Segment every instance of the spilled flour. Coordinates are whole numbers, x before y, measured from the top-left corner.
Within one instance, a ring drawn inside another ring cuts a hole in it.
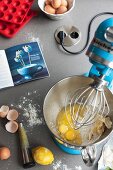
[[[56,162],[52,164],[53,168],[53,170],[59,170],[57,169],[61,168],[62,163],[60,159],[59,161],[56,161]]]
[[[11,104],[12,107],[16,107],[19,110],[20,114],[20,118],[19,118],[22,122],[24,118],[27,124],[27,127],[33,127],[37,125],[41,125],[44,124],[44,120],[42,115],[41,114],[41,108],[39,104],[38,103],[38,99],[40,96],[38,92],[39,91],[32,91],[34,92],[29,92],[24,96],[22,96],[19,100],[17,104]],[[36,100],[34,100],[34,95],[36,96]]]
[[[52,164],[52,166],[53,170],[82,170],[82,167],[80,166],[76,166],[73,168],[71,168],[69,167],[60,160],[57,160],[56,162]]]
[[[26,33],[27,40],[25,41],[30,42],[28,41],[33,42],[37,41],[38,42],[40,46],[42,51],[44,50],[43,46],[38,36],[33,36],[35,35],[31,32],[28,33],[30,34]]]
[[[75,170],[82,170],[82,167],[80,166],[75,166]]]
[[[23,116],[26,117],[27,120],[30,127],[37,125],[41,125],[43,123],[43,119],[38,117],[38,113],[40,113],[40,110],[37,110],[35,106],[30,103],[29,103],[27,107],[28,108],[24,108]]]

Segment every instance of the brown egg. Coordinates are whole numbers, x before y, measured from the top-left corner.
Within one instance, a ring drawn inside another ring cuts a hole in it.
[[[50,5],[46,5],[45,7],[45,11],[50,14],[55,14],[55,9]]]
[[[47,5],[51,5],[51,1],[53,0],[46,0],[45,3]]]
[[[10,109],[7,115],[7,119],[10,120],[16,120],[18,118],[19,114],[15,109],[12,109],[11,111]]]
[[[2,118],[6,117],[9,110],[9,107],[4,105],[2,107],[1,105],[0,112],[0,117]]]
[[[9,148],[5,147],[1,147],[0,150],[0,160],[4,160],[8,159],[11,155]]]
[[[6,130],[11,133],[15,133],[18,129],[18,123],[15,121],[9,121],[5,126]]]
[[[60,7],[61,5],[61,0],[52,0],[51,5],[52,3],[52,7],[56,9]]]
[[[64,6],[61,6],[57,9],[56,14],[62,14],[66,12],[67,10],[68,9]]]
[[[68,3],[67,0],[61,0],[61,5],[67,7]]]

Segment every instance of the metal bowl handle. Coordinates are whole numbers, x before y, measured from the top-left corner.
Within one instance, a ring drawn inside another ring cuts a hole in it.
[[[93,166],[96,158],[96,147],[93,145],[85,147],[84,146],[81,150],[82,160],[83,158],[84,163],[88,166]]]

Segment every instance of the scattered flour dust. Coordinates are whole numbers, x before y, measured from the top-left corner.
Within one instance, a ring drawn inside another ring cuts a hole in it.
[[[53,170],[57,170],[61,168],[62,163],[59,159],[59,161],[56,161],[56,162],[52,164],[53,168]]]
[[[29,103],[27,108],[24,108],[23,116],[26,117],[30,127],[37,125],[41,125],[43,123],[43,119],[38,117],[38,114],[36,114],[40,112],[40,110],[37,110],[35,106],[30,103]]]
[[[80,166],[76,166],[72,168],[69,168],[66,164],[62,163],[62,161],[61,160],[57,160],[56,162],[52,164],[52,166],[53,170],[82,170],[82,167]]]
[[[39,38],[34,36],[34,34],[32,33],[26,33],[27,35],[26,34],[27,40],[28,41],[35,41],[39,40]]]
[[[32,33],[30,33],[26,35],[27,39],[27,43],[28,41],[32,42],[30,41],[34,42],[37,41],[38,42],[40,46],[42,51],[44,51],[43,48],[43,46],[39,38],[39,37],[34,36],[34,34]]]
[[[44,124],[44,120],[41,113],[41,108],[39,104],[38,103],[38,99],[40,96],[38,92],[39,91],[34,91],[32,92],[28,92],[27,95],[21,97],[18,102],[17,104],[11,104],[11,106],[13,106],[17,108],[18,110],[19,108],[19,110],[21,114],[20,113],[20,118],[19,118],[22,122],[24,117],[25,119],[28,127],[34,127],[36,125],[40,125]]]
[[[80,166],[75,166],[75,170],[82,170],[82,167]]]

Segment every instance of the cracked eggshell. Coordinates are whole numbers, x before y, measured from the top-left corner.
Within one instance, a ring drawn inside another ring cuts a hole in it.
[[[17,119],[19,115],[19,113],[14,109],[11,110],[10,109],[7,115],[7,119],[12,121]]]
[[[5,105],[3,105],[2,107],[1,105],[0,112],[0,116],[1,118],[5,118],[7,115],[9,111],[9,107]]]
[[[6,130],[11,133],[15,133],[18,129],[18,123],[15,121],[9,121],[5,126]]]

